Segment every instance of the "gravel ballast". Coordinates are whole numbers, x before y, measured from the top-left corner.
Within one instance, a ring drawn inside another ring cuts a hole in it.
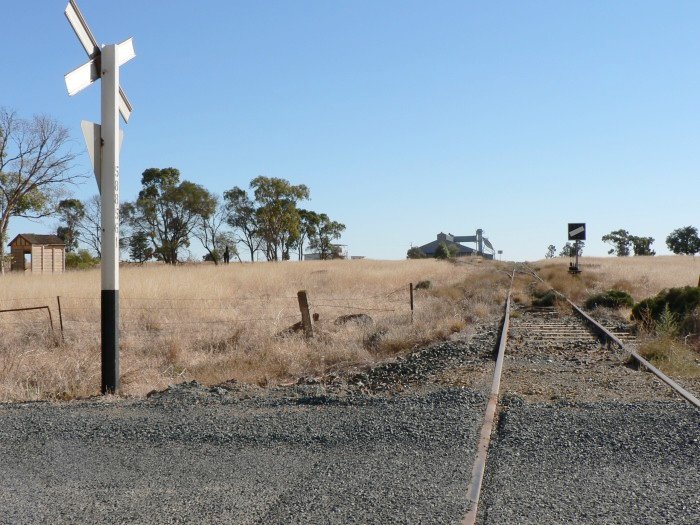
[[[484,396],[463,388],[427,388],[393,396],[370,395],[355,391],[329,395],[322,386],[271,389],[204,387],[188,383],[139,401],[87,401],[57,404],[39,403],[0,406],[0,523],[231,523],[239,524],[458,523],[466,509],[466,492],[477,433],[484,406]]]
[[[497,434],[491,445],[480,507],[481,524],[575,524],[656,525],[660,524],[697,525],[700,521],[700,411],[682,402],[645,402],[561,403],[524,405],[514,400],[502,414]]]

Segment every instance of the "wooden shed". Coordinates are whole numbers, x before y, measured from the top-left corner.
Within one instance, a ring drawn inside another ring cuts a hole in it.
[[[65,268],[65,244],[60,237],[53,235],[27,234],[18,234],[9,244],[12,259],[11,266],[11,271],[18,271],[38,273],[62,273]]]

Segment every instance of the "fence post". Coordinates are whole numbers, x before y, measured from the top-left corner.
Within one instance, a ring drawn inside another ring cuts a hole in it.
[[[410,301],[411,317],[411,321],[413,324],[414,306],[414,298],[413,287],[413,283],[410,283],[409,285]]]
[[[305,290],[297,292],[298,301],[301,314],[302,318],[302,323],[304,331],[305,337],[309,338],[313,337],[313,330],[311,318],[309,309],[307,293]]]
[[[40,308],[46,308],[48,315],[50,323],[50,326],[52,334],[53,334],[54,329],[53,320],[52,314],[49,306],[45,306]]]
[[[59,320],[61,333],[61,338],[63,342],[64,340],[64,329],[62,315],[62,310],[61,305],[60,296],[57,296],[58,312],[59,316]]]

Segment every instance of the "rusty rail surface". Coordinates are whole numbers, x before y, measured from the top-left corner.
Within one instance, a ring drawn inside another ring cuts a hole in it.
[[[654,366],[635,351],[625,346],[620,339],[567,298],[564,297],[574,310],[578,314],[592,325],[607,338],[615,343],[634,358],[637,363],[651,372],[659,379],[675,390],[684,399],[696,407],[700,409],[700,400],[691,393],[683,388],[660,370]]]
[[[622,341],[610,331],[585,312],[562,293],[552,288],[554,292],[568,302],[576,313],[582,317],[600,333],[604,335],[608,340],[612,341],[616,344],[623,350],[630,354],[635,361],[642,367],[653,373],[656,377],[673,389],[683,398],[697,408],[700,408],[700,400],[669,377],[632,349],[624,345]],[[527,267],[531,274],[544,284],[547,283],[531,268]]]
[[[485,470],[486,460],[492,433],[498,401],[502,371],[508,334],[510,315],[511,295],[515,270],[512,271],[510,287],[506,301],[504,317],[501,330],[496,362],[489,400],[486,408],[476,452],[476,456],[473,466],[470,482],[467,493],[468,501],[470,505],[467,513],[461,525],[475,525],[477,516],[479,498]]]
[[[490,395],[485,412],[467,494],[469,509],[460,525],[475,525],[478,513],[478,506],[486,465],[486,461],[497,410],[501,378],[508,336],[512,287],[517,267],[511,275],[511,284],[506,301],[504,317],[500,335],[496,362]],[[700,408],[700,401],[691,393],[686,390],[633,350],[625,346],[619,338],[585,312],[562,293],[552,288],[555,293],[569,303],[574,311],[606,338],[631,355],[640,366],[645,368],[651,372],[658,378],[672,388],[687,401],[696,407]],[[524,265],[528,272],[541,282],[547,284],[530,266]]]

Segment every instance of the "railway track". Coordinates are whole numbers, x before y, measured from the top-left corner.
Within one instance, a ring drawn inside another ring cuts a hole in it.
[[[531,268],[523,266],[512,271],[510,289],[506,301],[490,395],[484,417],[468,490],[469,509],[461,525],[475,525],[480,518],[479,505],[489,449],[499,411],[499,401],[504,393],[516,395],[530,403],[575,402],[591,403],[618,400],[630,402],[647,402],[682,399],[696,409],[700,409],[700,400],[644,359],[628,345],[635,339],[624,327],[607,328],[592,318],[562,294],[558,294],[562,300],[557,307],[530,307],[514,304],[511,298],[514,278],[517,272],[527,273],[537,280],[544,282]]]

